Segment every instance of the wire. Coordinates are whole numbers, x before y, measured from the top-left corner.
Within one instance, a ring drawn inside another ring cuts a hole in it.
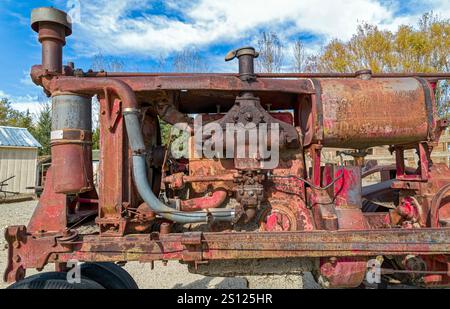
[[[332,187],[337,181],[343,178],[344,174],[343,172],[344,168],[344,160],[342,154],[344,153],[340,152],[338,154],[340,158],[341,162],[340,168],[337,172],[341,174],[340,175],[334,179],[331,183],[324,187],[318,187],[316,186],[306,179],[294,175],[278,176],[270,174],[267,175],[269,179],[277,179],[275,178],[284,179],[291,179],[293,178],[305,183],[311,187],[312,188],[319,191],[325,191]]]
[[[274,179],[278,178],[283,179],[291,179],[293,178],[299,181],[301,181],[305,183],[315,190],[324,191],[330,188],[339,180],[344,177],[344,173],[340,173],[340,175],[334,179],[331,183],[324,187],[318,187],[312,184],[312,183],[305,179],[294,175],[278,176],[269,174],[268,176],[270,179]]]

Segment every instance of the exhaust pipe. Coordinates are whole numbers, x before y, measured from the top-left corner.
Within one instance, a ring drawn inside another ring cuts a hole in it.
[[[63,56],[63,47],[66,43],[66,37],[72,35],[72,25],[69,17],[65,12],[49,7],[44,7],[33,10],[31,18],[31,28],[39,34],[39,40],[42,45],[42,68],[32,71],[32,79],[54,94],[53,100],[54,118],[52,137],[52,152],[57,158],[68,151],[74,156],[84,160],[78,160],[72,169],[64,169],[67,161],[61,161],[57,169],[59,172],[58,181],[64,179],[83,165],[89,164],[90,158],[85,151],[90,149],[91,137],[88,131],[90,127],[90,101],[82,95],[92,95],[112,91],[122,100],[124,108],[124,116],[128,138],[133,154],[133,178],[139,193],[146,203],[154,212],[171,221],[182,223],[198,223],[214,221],[234,221],[235,210],[209,210],[194,212],[186,212],[178,211],[162,203],[154,194],[148,181],[145,157],[145,147],[138,116],[139,112],[135,94],[128,84],[119,80],[106,79],[72,78],[67,78],[60,76],[56,79],[46,80],[39,79],[38,75],[42,73],[61,74],[63,70],[62,60]],[[79,177],[73,181],[57,189],[57,192],[70,193],[79,193],[92,189],[91,172],[79,168],[77,175],[83,170],[85,177]]]
[[[225,221],[230,222],[235,219],[235,209],[213,209],[194,212],[185,212],[176,210],[162,203],[153,192],[147,178],[147,172],[145,156],[145,146],[140,123],[138,106],[135,94],[129,85],[122,81],[110,79],[86,78],[72,78],[60,77],[62,78],[52,80],[50,85],[51,92],[78,92],[91,94],[104,92],[105,90],[109,90],[115,93],[123,102],[123,113],[129,142],[133,155],[133,177],[137,190],[147,205],[156,213],[166,219],[180,223],[197,223],[219,221]]]
[[[72,24],[69,16],[65,12],[49,7],[42,7],[33,10],[31,16],[31,26],[33,30],[39,34],[39,40],[42,45],[42,68],[50,73],[62,73],[63,67],[62,61],[63,59],[63,47],[66,43],[66,37],[72,35]]]

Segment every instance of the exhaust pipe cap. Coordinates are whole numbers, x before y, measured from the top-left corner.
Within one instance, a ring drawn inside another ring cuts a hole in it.
[[[65,32],[66,36],[70,36],[72,33],[72,21],[70,17],[66,12],[50,7],[42,7],[33,10],[31,14],[31,27],[35,32],[39,32],[39,22],[52,22],[60,25],[65,27]]]

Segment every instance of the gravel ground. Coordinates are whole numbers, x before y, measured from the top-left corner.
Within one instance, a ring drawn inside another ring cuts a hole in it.
[[[316,288],[317,284],[313,280],[310,273],[303,276],[254,276],[243,278],[232,278],[206,277],[189,273],[186,266],[175,262],[169,262],[167,266],[163,266],[162,263],[155,263],[155,269],[151,270],[150,265],[134,262],[126,264],[125,268],[133,277],[141,288],[153,289],[158,288],[192,289],[207,288],[233,289],[250,288]],[[7,251],[5,247],[6,243],[3,237],[4,233],[4,228],[10,225],[26,225],[30,218],[37,203],[36,201],[11,204],[0,204],[0,225],[1,229],[0,242],[0,271],[2,274],[6,266]],[[28,270],[26,275],[31,275],[37,272],[33,270]],[[0,288],[6,288],[8,285],[0,281]],[[50,271],[53,269],[51,265],[44,270]]]

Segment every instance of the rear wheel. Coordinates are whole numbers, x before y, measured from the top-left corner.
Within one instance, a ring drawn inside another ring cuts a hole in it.
[[[89,279],[82,277],[80,283],[69,283],[67,280],[67,274],[59,272],[50,272],[48,273],[44,273],[31,276],[21,281],[15,283],[8,287],[8,289],[104,289],[104,287],[98,283]]]
[[[84,263],[81,267],[81,274],[86,277],[96,282],[101,285],[106,289],[139,289],[136,283],[132,277],[126,271],[116,264],[112,263],[105,262],[103,263]]]

